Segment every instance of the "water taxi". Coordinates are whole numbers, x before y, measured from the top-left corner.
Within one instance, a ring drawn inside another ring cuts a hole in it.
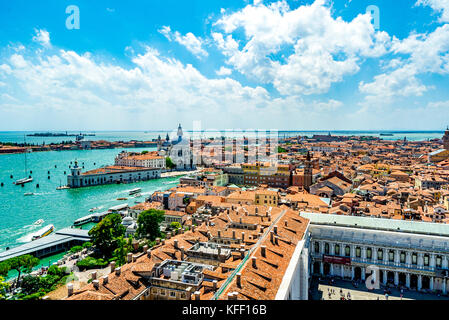
[[[54,230],[54,225],[51,224],[43,228],[37,232],[32,236],[32,241],[45,237],[51,234]]]
[[[67,186],[60,186],[55,189],[58,190],[71,189]]]
[[[30,196],[35,194],[32,192],[28,192],[30,193],[24,193],[24,196]]]
[[[137,194],[141,192],[141,188],[136,188],[134,189],[133,189],[129,191],[129,195]]]
[[[40,225],[45,222],[44,221],[43,219],[41,219],[37,220],[35,223],[34,221],[34,225]]]

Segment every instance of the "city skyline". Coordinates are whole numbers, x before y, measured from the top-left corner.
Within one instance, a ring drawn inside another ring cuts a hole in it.
[[[444,130],[448,123],[449,93],[445,89],[449,84],[449,6],[444,0],[423,0],[392,3],[385,1],[317,1],[248,1],[210,2],[192,1],[188,3],[168,2],[140,2],[127,6],[117,1],[93,4],[86,1],[34,4],[24,1],[0,4],[0,109],[3,115],[0,125],[6,131],[50,131],[81,130],[86,131],[153,130],[172,127],[181,121],[189,131],[192,121],[201,120],[203,129],[246,129],[250,128],[311,131],[364,130]],[[65,26],[70,14],[65,9],[72,4],[79,8],[80,28],[70,30]],[[378,24],[366,10],[369,5],[379,8]]]

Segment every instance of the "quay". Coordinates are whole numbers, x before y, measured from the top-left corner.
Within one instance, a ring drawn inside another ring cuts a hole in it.
[[[11,258],[27,254],[30,254],[38,258],[40,258],[58,253],[67,250],[76,245],[78,245],[91,240],[87,230],[84,230],[72,228],[65,228],[55,232],[55,233],[45,237],[22,245],[5,251],[0,252],[0,262]]]

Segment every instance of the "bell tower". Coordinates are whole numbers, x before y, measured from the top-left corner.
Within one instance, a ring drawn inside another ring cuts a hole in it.
[[[447,128],[444,135],[442,139],[443,143],[443,145],[444,149],[449,150],[449,127],[447,127]]]
[[[310,191],[310,187],[312,184],[312,171],[313,167],[311,157],[310,152],[307,152],[306,161],[305,159],[304,176],[304,189],[309,192]]]

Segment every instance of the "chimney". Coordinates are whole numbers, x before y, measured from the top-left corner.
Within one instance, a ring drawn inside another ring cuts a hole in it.
[[[175,239],[174,242],[174,248],[177,249],[178,249],[178,239]]]
[[[106,275],[102,277],[103,281],[103,285],[109,284],[108,283],[108,275]]]
[[[242,224],[242,218],[240,216],[239,221],[239,223]]]
[[[218,238],[221,238],[221,230],[218,230]]]
[[[98,290],[99,288],[99,281],[97,280],[93,280],[92,282],[95,289]]]
[[[195,232],[195,226],[192,226],[192,232]]]
[[[286,219],[285,221],[285,227],[289,226],[288,225],[288,221]]]
[[[261,248],[261,256],[265,258],[266,258],[266,246],[262,245]]]
[[[232,300],[237,300],[238,294],[238,292],[233,292],[233,295]]]
[[[114,262],[113,260],[110,264],[111,269],[111,273],[114,272],[116,264],[115,260]]]
[[[217,280],[213,280],[213,290],[216,291],[218,286],[217,283],[218,285],[218,281]]]
[[[251,258],[252,262],[252,267],[256,269],[257,269],[257,262],[256,264],[257,258],[255,257],[253,257]]]
[[[121,272],[121,268],[119,267],[115,269],[115,272],[116,276],[120,276]]]
[[[149,249],[146,251],[147,253],[148,258],[152,259],[151,258],[151,249]]]
[[[93,280],[97,279],[97,273],[98,272],[94,271],[92,272],[91,273],[91,279]]]
[[[68,292],[68,296],[69,298],[72,294],[73,296],[73,283],[68,283],[67,286]]]
[[[276,234],[277,236],[278,232],[278,228],[276,224],[273,229],[274,230],[274,234]]]
[[[244,242],[245,240],[245,232],[242,232],[241,235],[241,241]]]
[[[133,255],[132,258],[132,262],[136,262],[138,257],[137,255]]]
[[[233,293],[232,292],[227,294],[228,300],[233,300]]]
[[[274,232],[272,229],[270,232],[270,242],[273,243],[274,243]]]
[[[258,214],[258,207],[255,207],[255,213]]]
[[[160,238],[156,238],[156,244],[159,244],[160,242]]]
[[[195,291],[194,294],[195,300],[200,300],[200,291]]]
[[[161,245],[165,245],[165,239],[162,239],[161,243],[163,244]]]
[[[148,245],[144,245],[143,247],[143,251],[144,253],[147,252],[148,248]]]
[[[232,238],[235,239],[236,238],[235,231],[234,229],[232,232]]]
[[[237,285],[240,289],[241,287],[241,273],[239,273],[241,272],[237,273]]]
[[[127,256],[127,263],[131,263],[132,261],[132,253],[128,253]]]
[[[185,260],[184,259],[184,247],[182,246],[180,247],[181,253],[181,261]]]
[[[277,236],[274,237],[275,242],[275,246],[276,245],[280,244],[278,242],[279,237]]]

